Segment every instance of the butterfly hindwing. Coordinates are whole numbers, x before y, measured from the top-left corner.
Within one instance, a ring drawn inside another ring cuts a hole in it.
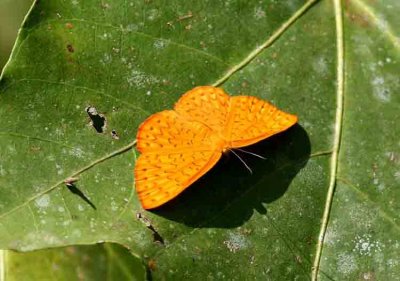
[[[136,190],[143,207],[146,209],[151,209],[159,206],[169,201],[174,198],[214,166],[221,156],[221,153],[209,150],[197,151],[194,148],[194,151],[164,151],[157,153],[144,153],[139,156],[135,168],[135,180]]]
[[[137,192],[142,205],[146,209],[150,209],[159,206],[175,197],[187,187],[213,167],[221,155],[221,151],[217,149],[217,145],[214,141],[213,133],[209,128],[198,122],[191,122],[180,116],[174,111],[165,111],[155,114],[150,117],[140,126],[137,138],[138,144],[137,148],[141,153],[135,165],[135,183]]]

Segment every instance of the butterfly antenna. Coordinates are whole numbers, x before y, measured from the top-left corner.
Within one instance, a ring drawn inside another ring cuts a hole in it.
[[[239,159],[250,172],[252,175],[252,171],[251,169],[239,155],[232,150],[230,149],[231,152]]]
[[[264,160],[266,160],[266,158],[260,155],[256,154],[252,152],[247,151],[239,148],[235,148],[238,150],[244,153],[245,153],[255,156]]]

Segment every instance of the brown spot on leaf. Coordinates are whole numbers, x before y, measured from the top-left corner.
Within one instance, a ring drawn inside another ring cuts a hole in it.
[[[68,52],[73,53],[74,52],[74,48],[72,44],[67,44],[67,48]]]
[[[150,259],[148,262],[148,268],[152,271],[156,270],[156,261],[154,259]]]
[[[348,19],[353,23],[361,27],[362,27],[366,28],[370,26],[370,23],[367,15],[365,15],[358,13],[346,12],[345,14]]]
[[[65,24],[65,27],[68,29],[72,29],[74,27],[72,23],[68,22]]]
[[[31,146],[30,147],[30,151],[35,153],[36,152],[40,151],[42,149],[40,148],[42,147],[33,145]]]

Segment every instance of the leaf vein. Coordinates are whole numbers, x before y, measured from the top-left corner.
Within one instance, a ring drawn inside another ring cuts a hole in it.
[[[224,75],[212,84],[214,86],[219,86],[222,84],[238,71],[247,65],[265,49],[272,45],[284,32],[308,10],[312,5],[319,0],[309,0],[286,21],[274,32],[272,34],[264,43],[257,47],[253,50],[241,61],[235,65],[230,68]]]
[[[58,182],[39,193],[27,199],[26,201],[19,205],[9,210],[2,214],[0,214],[0,220],[5,217],[25,206],[27,205],[34,200],[47,193],[48,193],[64,183],[68,178],[75,177],[79,175],[97,165],[113,157],[123,153],[131,149],[132,149],[132,147],[136,145],[136,140],[127,145],[104,156],[92,162],[80,169],[73,173],[68,177]]]

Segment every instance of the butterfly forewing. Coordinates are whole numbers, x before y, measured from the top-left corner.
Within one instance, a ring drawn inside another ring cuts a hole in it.
[[[247,146],[274,135],[287,129],[297,122],[297,117],[293,115],[284,112],[278,109],[269,103],[255,97],[249,96],[237,96],[235,97],[231,97],[230,101],[231,105],[225,130],[225,138],[229,141],[232,148]]]
[[[210,128],[217,133],[221,133],[226,123],[228,114],[230,97],[222,89],[209,86],[203,86],[201,87],[197,87],[184,94],[177,102],[174,109],[179,114],[190,120],[194,120],[200,122]]]

